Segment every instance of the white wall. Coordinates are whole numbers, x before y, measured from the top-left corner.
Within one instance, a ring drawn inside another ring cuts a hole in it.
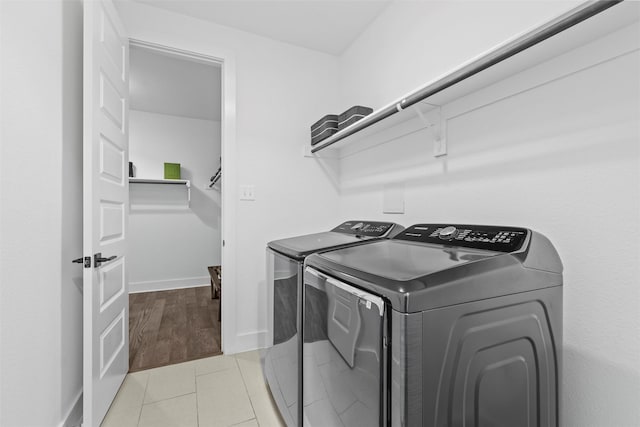
[[[312,159],[302,158],[302,145],[309,142],[309,126],[337,105],[337,61],[334,57],[140,4],[126,2],[117,4],[131,37],[192,51],[213,55],[221,50],[234,56],[236,75],[236,157],[238,161],[235,171],[237,185],[256,185],[256,201],[238,201],[236,217],[224,219],[235,224],[235,241],[227,243],[226,251],[232,246],[238,261],[236,278],[222,272],[227,297],[233,292],[238,298],[226,299],[232,306],[223,307],[223,343],[225,352],[230,353],[265,346],[267,325],[265,299],[265,246],[270,240],[329,228],[340,222],[336,214],[338,194],[321,165]],[[238,194],[238,188],[230,188],[230,192]],[[224,314],[228,309],[229,317]]]
[[[341,211],[343,218],[376,215],[408,225],[419,222],[485,223],[526,226],[544,233],[555,243],[564,262],[564,330],[562,396],[562,424],[568,427],[640,425],[640,309],[639,269],[640,247],[640,199],[639,150],[640,144],[639,29],[637,25],[448,105],[443,110],[447,119],[449,154],[439,160],[431,156],[432,136],[425,131],[345,159],[341,165],[342,178]],[[341,58],[345,106],[361,103],[377,106],[388,103],[460,62],[521,30],[541,17],[556,12],[555,4],[514,2],[516,6],[483,2],[408,4],[399,1],[391,6]],[[382,185],[391,183],[404,187],[405,215],[382,215]],[[624,46],[634,46],[634,53],[624,53]]]
[[[396,1],[386,9],[340,57],[340,83],[341,111],[353,105],[365,105],[375,109],[396,100],[456,66],[482,53],[516,34],[545,22],[579,4],[582,0],[550,1],[524,1]]]
[[[0,212],[0,426],[54,426],[77,421],[81,406],[82,368],[82,269],[70,260],[82,255],[81,234],[81,209],[82,55],[82,7],[79,1],[54,1],[46,2],[2,1],[1,12],[1,66],[0,191],[2,203]]]
[[[261,346],[266,321],[264,307],[264,246],[268,240],[330,227],[344,218],[379,215],[406,224],[425,220],[509,223],[529,226],[548,235],[557,245],[565,264],[564,426],[638,425],[638,292],[638,106],[638,57],[627,55],[522,94],[450,119],[448,159],[435,162],[425,151],[413,157],[414,178],[398,179],[399,165],[411,164],[405,157],[371,154],[383,170],[363,169],[365,176],[339,195],[319,162],[301,157],[301,144],[308,142],[308,124],[330,111],[358,103],[376,107],[396,98],[453,65],[566,6],[566,3],[494,3],[454,13],[461,3],[439,3],[441,15],[399,10],[408,7],[397,1],[341,58],[343,99],[336,103],[339,65],[335,58],[134,3],[119,6],[132,37],[207,53],[214,45],[235,54],[237,74],[237,124],[238,184],[256,184],[257,201],[238,203],[236,254],[243,262],[237,276],[224,283],[242,296],[228,309],[235,314],[228,353]],[[80,217],[79,170],[81,99],[78,89],[81,72],[79,1],[17,2],[0,1],[2,119],[0,161],[0,424],[11,426],[52,426],[65,421],[81,388],[80,271],[68,262],[82,252],[76,223]],[[380,176],[405,183],[406,215],[381,215]],[[461,112],[470,104],[488,102],[483,96],[457,104]],[[512,82],[514,88],[530,85],[531,77]],[[593,234],[603,224],[611,227],[611,234]],[[408,149],[417,141],[403,141]]]
[[[168,185],[130,184],[129,241],[128,239],[130,292],[157,290],[210,284],[206,266],[221,264],[221,205],[220,184],[215,185],[215,190],[208,190],[209,178],[216,172],[220,162],[220,122],[130,110],[130,159],[136,167],[136,177],[162,179],[164,174],[163,163],[168,162],[181,164],[181,178],[191,180],[191,202],[188,206],[186,186]]]

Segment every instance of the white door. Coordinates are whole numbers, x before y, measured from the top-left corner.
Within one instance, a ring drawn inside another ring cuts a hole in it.
[[[128,114],[129,100],[128,39],[111,0],[84,0],[84,110],[83,233],[83,257],[91,257],[91,268],[84,268],[83,313],[83,344],[84,348],[83,385],[83,426],[99,427],[128,370],[128,292],[126,246],[128,204]],[[104,261],[96,262],[99,253]]]

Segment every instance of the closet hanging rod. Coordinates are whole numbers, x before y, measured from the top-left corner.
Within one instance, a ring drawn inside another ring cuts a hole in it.
[[[545,24],[526,33],[491,52],[455,70],[443,77],[396,102],[365,117],[357,122],[352,126],[338,133],[326,143],[311,149],[311,153],[315,153],[382,120],[458,83],[529,48],[604,11],[624,0],[592,0],[582,4]]]

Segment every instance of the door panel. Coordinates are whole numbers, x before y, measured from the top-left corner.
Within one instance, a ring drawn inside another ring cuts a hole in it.
[[[101,134],[100,149],[100,157],[101,161],[100,168],[101,179],[110,180],[117,184],[121,185],[124,184],[124,179],[125,175],[122,166],[124,162],[125,153],[123,149],[119,147],[113,142],[105,138]]]
[[[100,378],[103,378],[107,372],[117,360],[118,355],[120,354],[123,347],[126,343],[125,332],[126,321],[124,317],[125,315],[125,310],[122,310],[112,322],[100,335]]]
[[[110,304],[119,297],[126,291],[124,284],[125,284],[125,276],[124,259],[122,258],[104,267],[102,267],[99,276],[100,302],[100,311],[104,311],[107,307]]]
[[[124,203],[100,201],[99,211],[100,227],[100,233],[99,238],[101,243],[105,244],[111,241],[120,240],[124,238],[124,231],[126,219]]]
[[[84,269],[83,301],[84,309],[83,335],[84,357],[83,392],[83,426],[96,426],[100,425],[128,370],[128,299],[126,247],[128,199],[128,183],[126,174],[128,158],[128,39],[111,0],[85,0],[84,5],[84,137],[83,152],[84,160],[83,183],[83,254],[92,258],[92,267]],[[99,253],[108,260],[96,266],[94,255]]]
[[[122,50],[121,29],[121,25],[114,25],[114,23],[109,15],[104,15],[100,21],[100,41],[108,57],[116,68],[123,80],[125,79],[126,61]],[[116,22],[120,20],[116,18]]]
[[[100,75],[100,107],[103,114],[111,120],[118,129],[123,130],[124,122],[124,110],[123,99],[121,94],[115,86],[105,74],[101,70]]]

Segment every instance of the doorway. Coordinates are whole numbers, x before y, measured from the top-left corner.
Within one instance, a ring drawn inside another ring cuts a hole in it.
[[[220,176],[222,163],[221,88],[222,67],[219,61],[131,40],[130,49],[129,194],[130,198],[128,247],[129,271],[129,365],[131,372],[222,354],[221,319],[221,293],[212,289],[211,267],[222,267],[222,189]]]

